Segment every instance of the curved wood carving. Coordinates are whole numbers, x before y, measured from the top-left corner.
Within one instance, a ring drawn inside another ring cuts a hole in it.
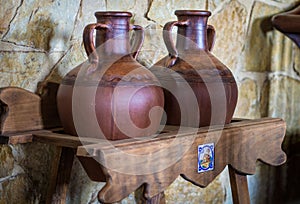
[[[99,192],[99,200],[104,203],[111,203],[119,201],[123,199],[142,185],[145,185],[145,189],[144,194],[146,198],[150,198],[162,192],[180,175],[187,180],[200,187],[205,187],[217,177],[227,165],[230,165],[239,172],[246,174],[255,174],[256,161],[260,160],[268,164],[276,166],[283,164],[286,160],[286,156],[280,147],[284,138],[286,128],[284,120],[278,119],[266,118],[258,120],[246,120],[229,124],[224,127],[216,127],[208,130],[207,128],[200,128],[194,138],[188,130],[178,136],[176,130],[169,131],[154,138],[146,140],[134,140],[134,139],[111,142],[112,146],[108,146],[101,143],[79,147],[77,152],[77,156],[82,157],[92,157],[101,163],[102,172],[98,174],[104,173],[107,182],[103,189]],[[203,173],[197,173],[198,151],[198,144],[215,143],[215,163],[214,170]],[[155,152],[163,148],[167,148],[173,142],[175,138],[179,140],[174,144],[167,155],[162,155],[157,159],[154,158]],[[120,159],[124,153],[136,155],[148,155],[149,160],[128,159],[124,160]],[[187,150],[177,162],[164,168],[163,167],[171,158],[177,157],[187,146]],[[124,173],[127,168],[129,172],[136,171],[129,174]],[[160,166],[162,170],[156,171]],[[119,171],[117,165],[122,168]],[[115,168],[107,168],[108,165]],[[145,173],[145,170],[149,172],[154,173]]]
[[[40,119],[41,112],[40,108],[40,104],[41,100],[40,97],[30,92],[20,88],[13,87],[0,88],[0,106],[1,110],[0,117],[1,115],[0,128],[0,132],[2,135],[14,132],[23,131],[33,130],[42,128],[42,122]],[[32,117],[27,117],[30,115]]]
[[[5,135],[20,132],[35,130],[39,130],[45,128],[51,128],[60,126],[60,122],[58,116],[56,105],[56,94],[59,84],[49,82],[44,84],[40,84],[41,93],[38,95],[21,88],[15,87],[8,87],[0,88],[0,134]]]

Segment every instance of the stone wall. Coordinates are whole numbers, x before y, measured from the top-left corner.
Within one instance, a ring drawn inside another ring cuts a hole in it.
[[[138,59],[142,64],[149,66],[166,54],[166,49],[161,39],[162,28],[165,23],[175,19],[174,10],[179,9],[207,9],[213,12],[208,22],[216,27],[217,37],[213,53],[232,70],[237,80],[239,88],[239,98],[235,117],[258,118],[267,116],[284,118],[287,123],[287,136],[285,142],[285,148],[299,140],[300,106],[300,50],[287,38],[277,31],[273,30],[270,19],[273,15],[289,9],[300,3],[299,0],[194,0],[187,1],[171,0],[50,0],[9,0],[1,1],[0,14],[0,86],[18,86],[33,92],[37,91],[37,82],[49,80],[59,82],[63,76],[75,66],[87,59],[82,44],[82,32],[85,25],[95,22],[94,12],[101,10],[124,10],[133,12],[132,23],[142,25],[146,30],[146,37],[142,51]],[[0,203],[40,203],[44,201],[49,182],[49,173],[51,169],[51,163],[57,153],[55,147],[39,144],[14,145],[0,145]],[[291,155],[287,164],[279,168],[272,168],[259,163],[256,176],[248,177],[252,203],[275,203],[273,201],[297,199],[296,183],[294,173],[299,169],[295,155]],[[167,203],[231,203],[231,198],[226,169],[214,182],[204,189],[197,188],[182,179],[178,179],[166,192]],[[97,203],[97,192],[103,184],[89,181],[77,160],[75,160],[72,182],[68,194],[68,203]],[[133,195],[126,199],[121,203],[135,203]]]

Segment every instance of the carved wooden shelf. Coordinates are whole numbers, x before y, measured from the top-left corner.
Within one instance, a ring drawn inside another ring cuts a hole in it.
[[[56,145],[62,153],[56,169],[52,174],[52,182],[47,203],[65,203],[66,194],[70,177],[74,155],[78,157],[91,180],[106,182],[105,186],[99,191],[98,200],[104,203],[113,203],[121,200],[141,186],[144,186],[145,203],[164,203],[163,192],[179,175],[198,186],[205,187],[228,165],[233,198],[234,203],[250,203],[246,175],[254,174],[257,160],[276,166],[283,164],[286,160],[286,156],[281,147],[286,129],[285,121],[278,118],[265,118],[254,120],[239,119],[223,127],[219,126],[198,128],[184,128],[179,131],[178,127],[166,126],[162,132],[154,137],[149,138],[129,139],[109,142],[102,139],[76,137],[62,133],[59,125],[53,97],[56,92],[53,85],[47,85],[41,95],[36,95],[21,89],[11,88],[0,89],[1,119],[1,131],[0,142],[14,144],[32,142],[38,142]],[[198,145],[214,143],[214,168],[210,171],[198,173]],[[53,98],[45,103],[48,107],[52,107],[52,113],[47,112],[41,101],[45,100],[46,96]],[[43,122],[53,120],[50,125]],[[45,118],[41,110],[48,114]]]
[[[187,180],[198,186],[203,187],[207,186],[228,165],[241,175],[250,174],[255,174],[256,160],[260,160],[271,165],[280,165],[284,163],[286,158],[285,154],[281,149],[282,140],[285,133],[285,124],[281,119],[267,118],[257,120],[244,120],[227,125],[223,128],[216,127],[209,130],[206,128],[200,128],[193,139],[193,130],[187,130],[179,135],[175,129],[150,140],[140,141],[132,140],[113,142],[108,146],[106,141],[100,141],[96,144],[79,146],[77,150],[77,156],[80,158],[93,158],[102,164],[98,173],[100,178],[105,177],[106,184],[99,194],[99,199],[103,202],[107,202],[112,203],[120,200],[131,193],[141,185],[145,185],[145,197],[149,199],[162,192],[180,175]],[[198,157],[198,146],[207,143],[215,143],[215,159],[214,170],[202,173],[197,173]],[[171,146],[167,154],[162,153],[156,158],[155,152]],[[177,161],[172,164],[166,166],[166,163],[174,157]],[[138,160],[140,154],[147,155],[147,159]],[[248,199],[246,194],[237,196],[243,200]],[[137,155],[134,157],[124,157],[125,152],[126,154]],[[126,170],[131,173],[127,174]],[[177,142],[173,142],[176,138]],[[179,155],[181,151],[183,155]]]

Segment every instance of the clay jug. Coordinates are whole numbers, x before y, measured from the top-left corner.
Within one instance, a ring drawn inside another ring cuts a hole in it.
[[[198,127],[213,125],[221,125],[230,123],[236,106],[238,93],[236,82],[233,75],[230,70],[213,55],[210,51],[212,49],[214,42],[215,31],[213,26],[207,25],[208,17],[212,14],[208,11],[196,10],[178,10],[174,12],[179,20],[165,23],[163,37],[170,56],[165,57],[155,64],[154,71],[164,87],[168,87],[173,90],[171,91],[164,88],[165,100],[165,109],[167,116],[167,125],[178,125]],[[173,41],[171,33],[174,26],[178,26],[176,46]],[[188,95],[189,89],[193,94]],[[192,104],[193,98],[196,102]]]
[[[156,77],[151,72],[136,61],[136,57],[142,45],[143,39],[143,29],[139,26],[130,24],[131,12],[113,12],[96,12],[97,23],[91,24],[86,26],[83,33],[83,41],[87,55],[89,56],[89,61],[81,64],[69,72],[63,79],[60,85],[57,96],[58,110],[65,132],[72,135],[78,135],[84,137],[106,138],[112,140],[153,135],[159,127],[162,115],[164,102],[163,90],[158,86]],[[130,30],[134,30],[134,43],[130,47]],[[96,29],[96,42],[94,47],[94,39],[93,34]]]

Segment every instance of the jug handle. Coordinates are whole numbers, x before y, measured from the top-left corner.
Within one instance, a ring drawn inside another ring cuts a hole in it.
[[[210,25],[208,25],[207,30],[207,38],[209,52],[210,50],[211,52],[214,46],[215,40],[215,30],[214,26]]]
[[[86,52],[89,58],[90,63],[95,64],[99,63],[98,62],[98,57],[96,51],[96,49],[94,43],[94,38],[93,34],[95,29],[111,29],[110,24],[96,23],[92,24],[90,24],[85,27],[83,34],[83,41],[85,49]]]
[[[188,21],[173,21],[166,23],[163,29],[163,39],[169,53],[169,59],[166,61],[165,66],[168,68],[172,67],[175,63],[178,57],[178,52],[172,38],[172,32],[171,32],[174,26],[186,26],[188,25]]]
[[[144,39],[144,30],[141,26],[137,25],[131,25],[130,29],[135,31],[136,35],[136,39],[135,37],[134,43],[131,49],[132,56],[135,60],[136,59],[141,49]]]
[[[173,66],[175,63],[178,57],[178,52],[172,38],[171,32],[174,26],[186,26],[188,25],[188,21],[174,21],[166,23],[163,29],[164,30],[163,34],[163,38],[169,53],[169,60],[167,60],[165,66],[169,68]],[[213,48],[215,40],[215,29],[212,25],[208,25],[207,30],[207,32],[208,48],[210,52]]]

